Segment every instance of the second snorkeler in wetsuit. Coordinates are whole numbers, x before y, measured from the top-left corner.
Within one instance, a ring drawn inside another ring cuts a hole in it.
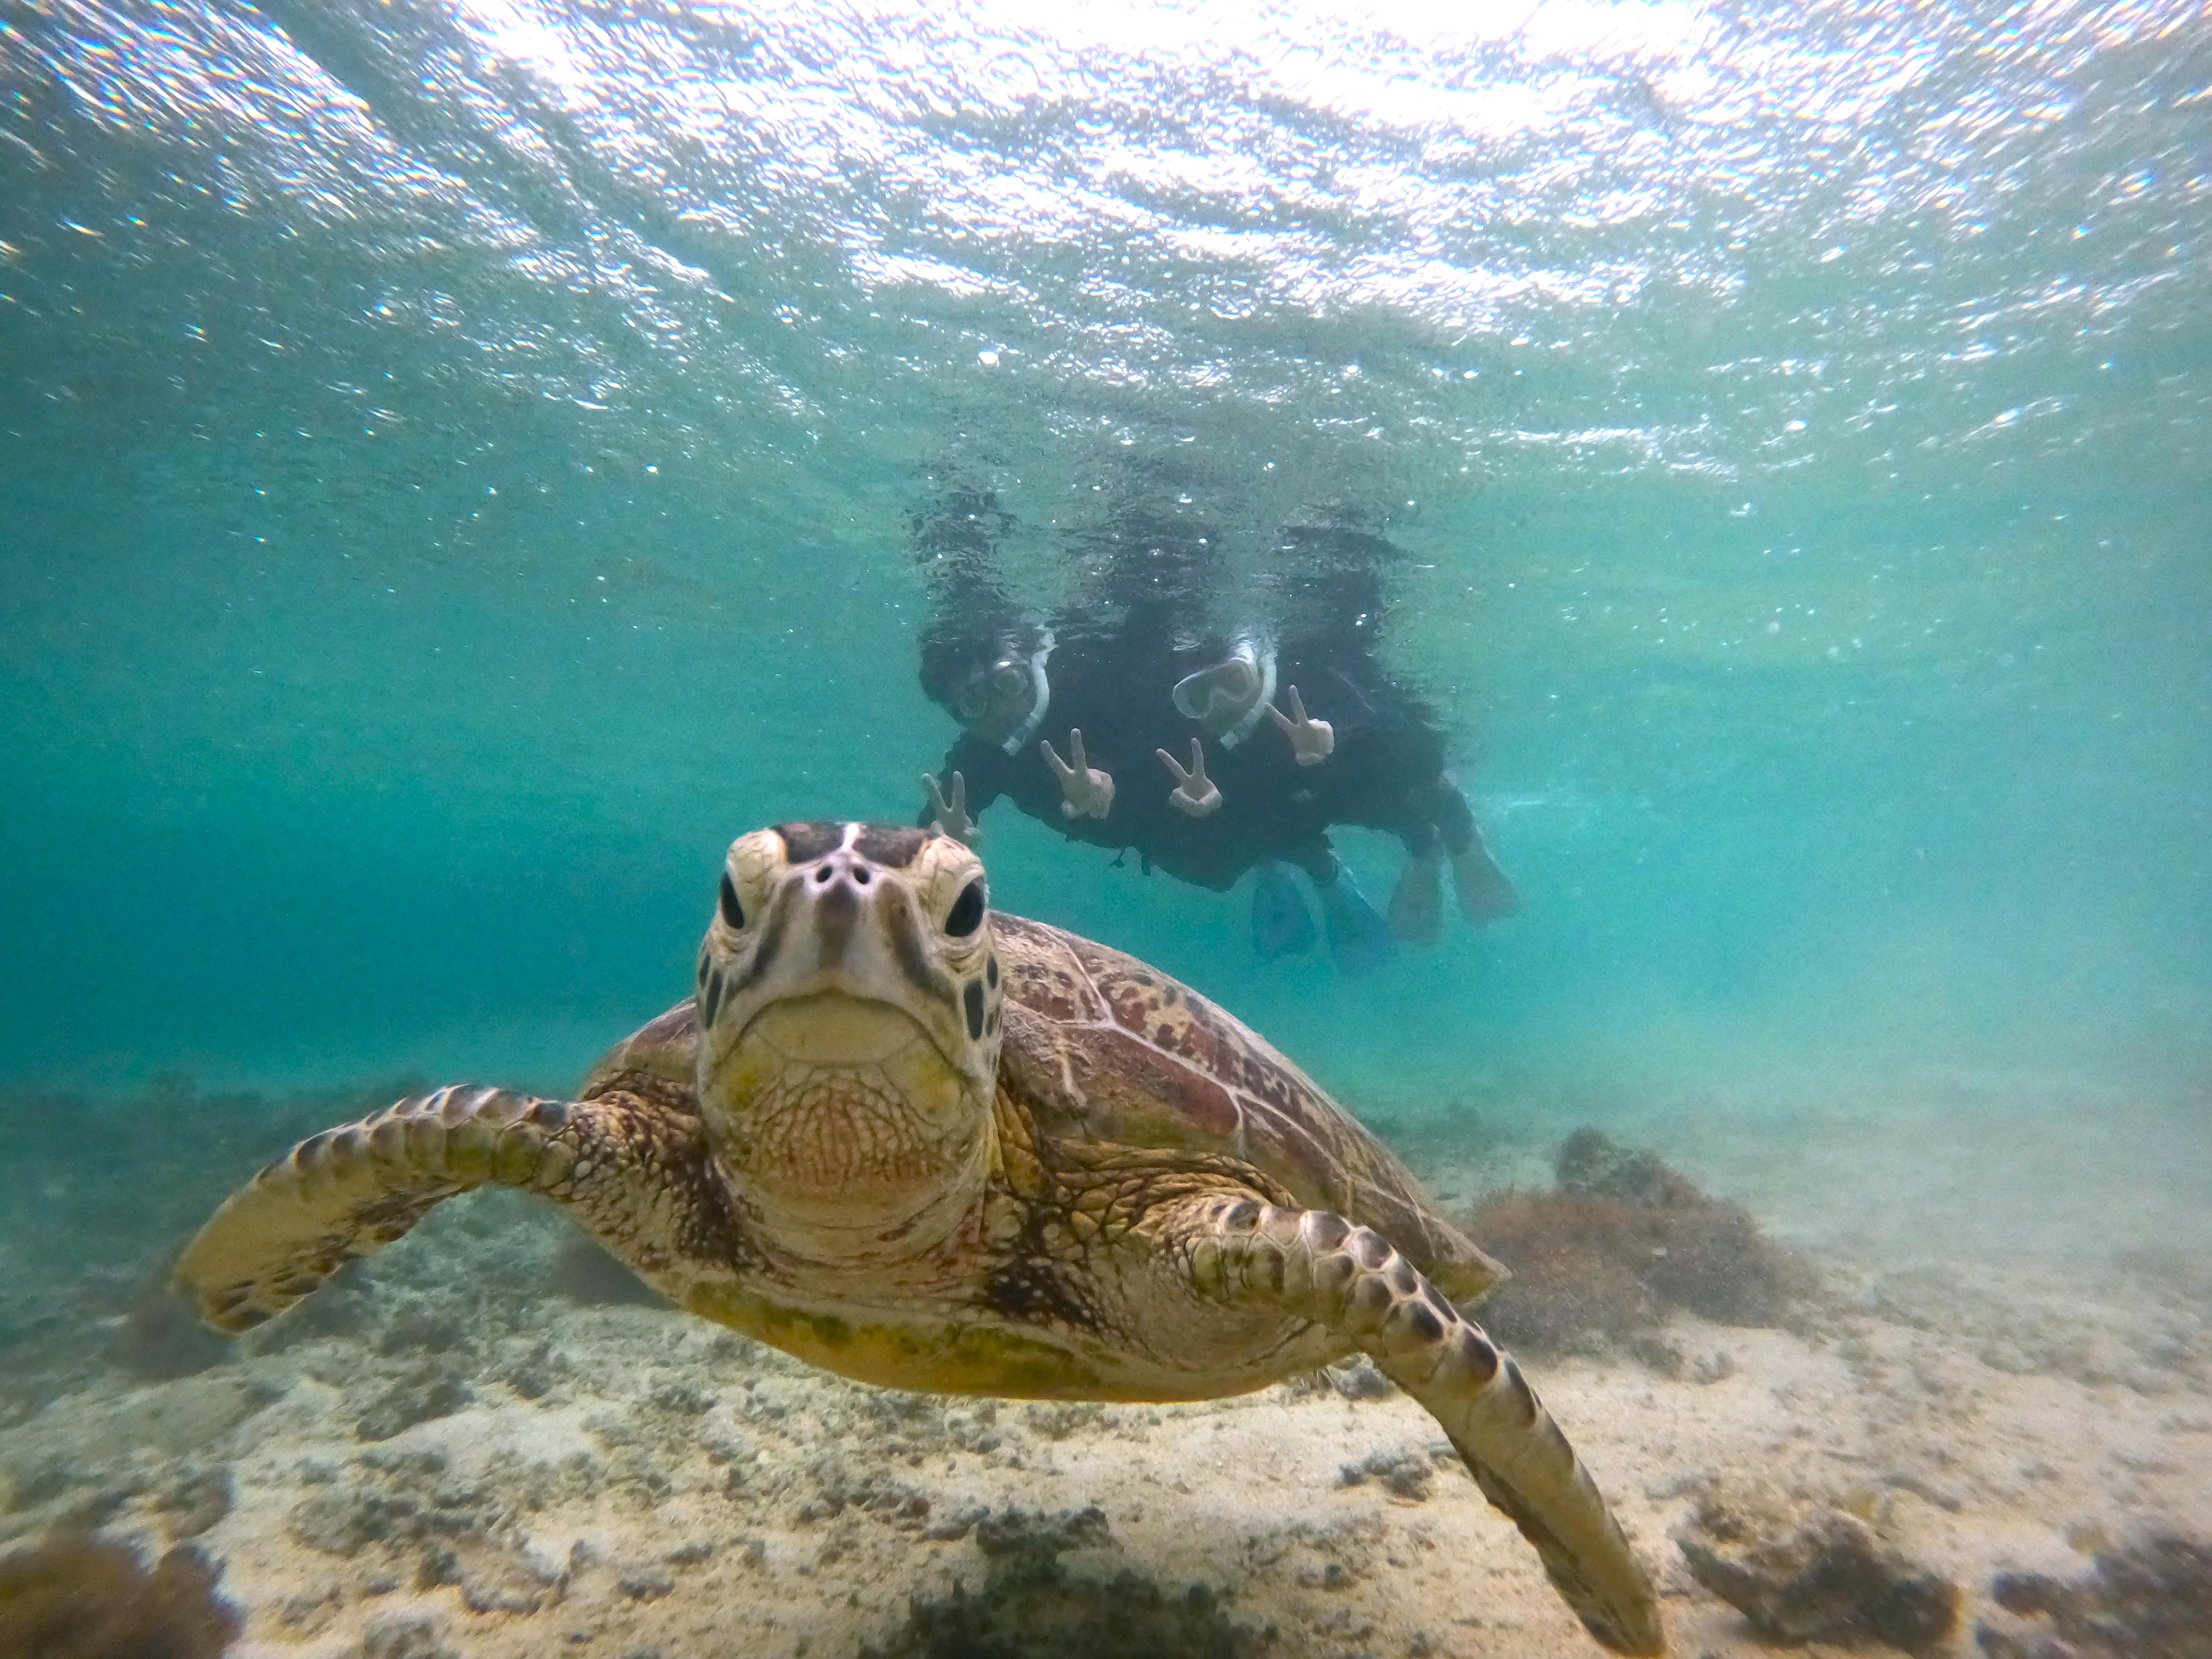
[[[1443,863],[1452,862],[1462,911],[1473,922],[1492,921],[1518,908],[1510,881],[1486,854],[1465,800],[1443,772],[1443,737],[1416,700],[1387,681],[1347,629],[1327,628],[1280,649],[1261,635],[1178,646],[1153,617],[1135,611],[1105,629],[1078,623],[1054,630],[1002,627],[984,652],[942,637],[924,647],[923,687],[966,728],[929,784],[933,817],[954,834],[973,834],[973,817],[1001,795],[1075,839],[1138,854],[1146,865],[1200,886],[1223,890],[1257,866],[1254,939],[1263,957],[1291,953],[1310,943],[1310,923],[1280,864],[1296,865],[1313,881],[1336,954],[1356,963],[1387,951],[1389,936],[1428,944],[1440,933]],[[1384,925],[1338,862],[1326,832],[1333,823],[1352,823],[1398,834],[1410,856]]]

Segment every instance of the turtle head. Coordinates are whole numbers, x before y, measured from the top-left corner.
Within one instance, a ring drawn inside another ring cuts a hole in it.
[[[731,846],[697,969],[699,1096],[710,1141],[773,1249],[820,1264],[870,1265],[921,1254],[944,1241],[978,1201],[990,1167],[1002,993],[982,866],[972,849],[933,830],[825,822],[783,825],[744,836]]]

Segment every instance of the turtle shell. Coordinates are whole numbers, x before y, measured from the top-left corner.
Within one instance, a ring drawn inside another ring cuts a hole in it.
[[[590,1100],[617,1090],[641,1096],[667,1108],[696,1115],[699,1109],[696,1089],[696,1054],[699,1030],[696,1002],[688,998],[618,1043],[595,1064],[577,1091],[579,1099]]]
[[[1191,1149],[1231,1155],[1272,1176],[1309,1207],[1325,1208],[1381,1233],[1456,1302],[1471,1301],[1503,1279],[1506,1271],[1442,1216],[1413,1176],[1377,1139],[1263,1038],[1204,997],[1133,957],[1042,923],[999,913],[993,918],[1008,1001],[1000,1076],[1047,1134],[1166,1149]]]

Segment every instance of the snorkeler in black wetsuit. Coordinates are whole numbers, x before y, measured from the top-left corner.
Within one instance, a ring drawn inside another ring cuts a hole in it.
[[[942,603],[922,653],[922,688],[965,728],[927,785],[932,817],[954,835],[973,835],[975,817],[1001,796],[1074,839],[1138,854],[1146,865],[1198,885],[1224,890],[1256,866],[1253,939],[1263,957],[1293,954],[1311,945],[1312,923],[1284,865],[1304,870],[1321,900],[1333,953],[1354,966],[1389,953],[1391,936],[1425,945],[1440,933],[1443,861],[1452,860],[1462,913],[1479,924],[1518,908],[1510,884],[1484,849],[1470,810],[1443,770],[1443,737],[1421,703],[1384,676],[1369,650],[1379,592],[1368,556],[1388,544],[1334,529],[1293,532],[1340,560],[1326,578],[1305,584],[1297,634],[1279,644],[1256,632],[1207,640],[1177,632],[1182,619],[1205,614],[1206,538],[1152,526],[1117,526],[1124,545],[1087,601],[1049,629],[1017,621],[981,565],[999,522],[988,502],[970,497],[921,525]],[[1385,924],[1336,860],[1327,830],[1343,823],[1396,833],[1410,854]]]

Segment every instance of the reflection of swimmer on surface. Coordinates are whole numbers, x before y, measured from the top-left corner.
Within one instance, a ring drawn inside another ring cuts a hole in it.
[[[938,619],[922,644],[922,689],[964,727],[929,787],[931,817],[957,836],[975,834],[974,819],[1000,797],[1074,839],[1139,855],[1145,866],[1218,890],[1258,868],[1253,913],[1254,946],[1265,958],[1299,953],[1314,943],[1312,920],[1285,865],[1304,871],[1320,900],[1333,954],[1354,967],[1389,953],[1391,938],[1427,945],[1441,934],[1443,864],[1451,862],[1462,914],[1479,926],[1518,908],[1510,882],[1489,858],[1464,799],[1444,773],[1443,738],[1423,703],[1388,678],[1369,650],[1380,584],[1362,563],[1388,544],[1343,530],[1301,530],[1299,543],[1335,560],[1281,641],[1255,629],[1205,639],[1182,631],[1206,614],[1206,540],[1181,530],[1129,537],[1085,600],[1048,629],[1022,621],[1000,595],[981,562],[1002,523],[988,503],[971,499],[920,526],[939,586]],[[1394,832],[1409,853],[1386,921],[1363,896],[1334,854],[1327,830],[1340,823]]]

